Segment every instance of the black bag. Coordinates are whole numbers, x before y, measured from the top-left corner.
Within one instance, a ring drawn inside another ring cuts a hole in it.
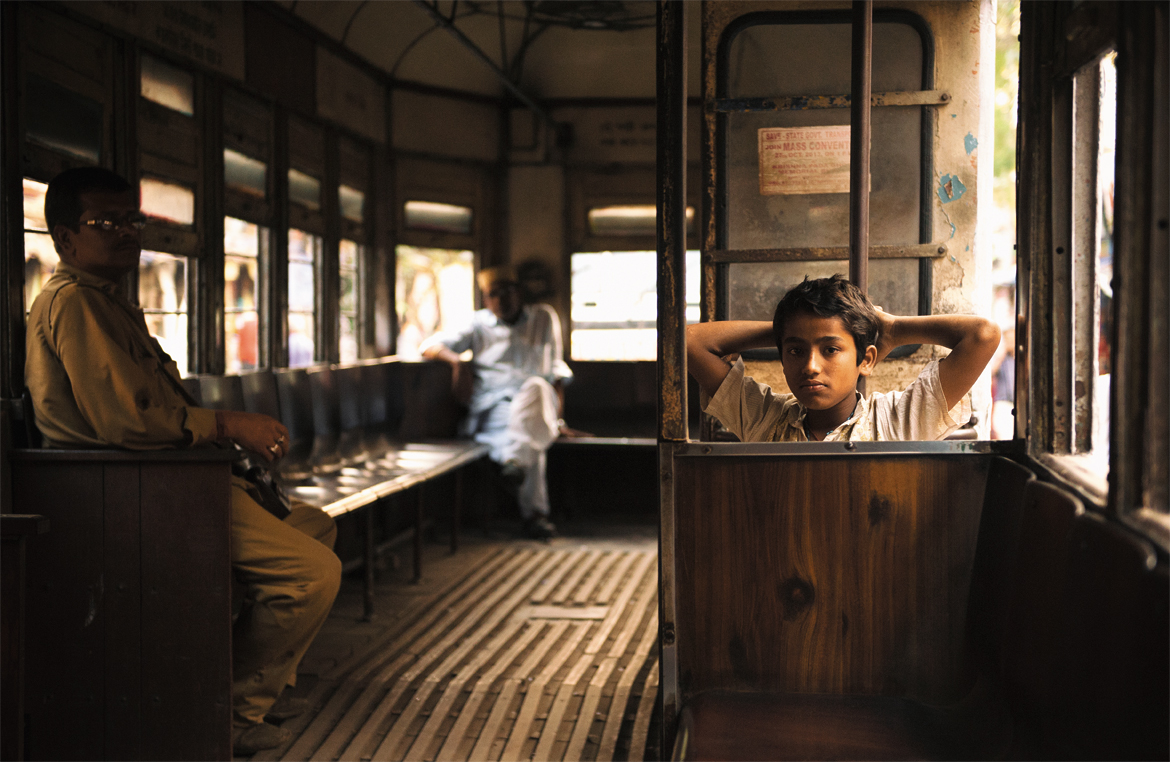
[[[281,521],[291,514],[291,504],[287,495],[270,470],[254,463],[244,449],[234,445],[241,453],[245,453],[243,457],[232,463],[232,473],[246,481],[248,486],[244,489],[259,505]]]

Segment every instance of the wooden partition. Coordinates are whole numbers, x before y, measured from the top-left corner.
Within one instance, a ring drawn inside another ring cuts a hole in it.
[[[868,694],[913,698],[935,704],[961,698],[972,678],[964,669],[964,635],[969,587],[989,458],[946,443],[915,445],[926,455],[881,445],[820,444],[799,446],[691,444],[679,448],[673,460],[674,514],[664,517],[663,582],[664,607],[673,607],[678,704],[701,692],[719,690],[788,693]],[[669,649],[664,648],[664,671],[672,668]],[[672,675],[663,675],[668,702]],[[673,531],[673,552],[667,551],[667,539]]]
[[[53,528],[27,549],[26,656],[26,753],[28,759],[231,759],[231,582],[229,528],[231,450],[200,450],[155,452],[36,450],[14,451],[11,461],[14,509],[46,516]]]

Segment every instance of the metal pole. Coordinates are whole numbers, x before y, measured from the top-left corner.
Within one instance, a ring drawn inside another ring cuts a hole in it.
[[[853,0],[852,35],[851,128],[850,199],[850,280],[864,293],[868,293],[869,196],[870,178],[872,47],[872,0]]]
[[[686,111],[687,101],[685,7],[681,0],[662,0],[658,3],[657,44],[657,191],[658,315],[659,441],[686,441],[688,437],[685,336],[686,166]]]

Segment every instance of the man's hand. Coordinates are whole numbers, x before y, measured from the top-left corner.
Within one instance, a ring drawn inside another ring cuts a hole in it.
[[[558,432],[560,437],[567,438],[575,438],[592,437],[595,436],[591,433],[571,428],[561,421]]]
[[[217,421],[221,424],[223,437],[234,441],[243,447],[263,457],[270,462],[284,455],[289,448],[288,429],[281,422],[266,415],[234,411],[216,411]]]

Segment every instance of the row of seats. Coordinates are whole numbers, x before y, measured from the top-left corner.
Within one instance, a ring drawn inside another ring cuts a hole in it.
[[[187,391],[204,407],[266,414],[281,421],[290,430],[286,453],[273,467],[290,496],[321,508],[335,518],[414,488],[418,493],[419,506],[415,513],[415,578],[421,577],[422,488],[427,482],[452,473],[460,480],[463,467],[484,457],[489,448],[473,441],[454,439],[455,428],[461,413],[450,391],[450,369],[445,363],[405,361],[390,357],[350,364],[296,369],[265,370],[225,376],[194,376],[183,379]],[[366,615],[372,614],[372,571],[376,551],[372,542],[366,541]],[[457,548],[459,498],[453,506],[451,549]],[[372,534],[372,517],[367,523],[366,532]]]
[[[681,712],[674,748],[674,759],[1166,759],[1170,754],[1170,662],[1167,655],[1169,577],[1150,543],[1096,513],[1086,512],[1075,496],[1037,479],[1026,467],[998,457],[989,470],[970,587],[965,637],[971,672],[978,678],[969,694],[954,705],[936,706],[898,696],[706,692],[695,696]]]

